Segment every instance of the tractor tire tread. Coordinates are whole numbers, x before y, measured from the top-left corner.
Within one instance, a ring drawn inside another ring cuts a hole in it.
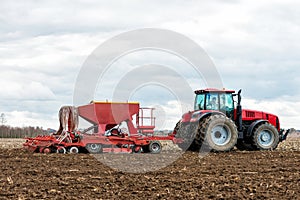
[[[197,142],[200,143],[206,147],[211,148],[212,151],[217,152],[226,152],[231,151],[234,147],[236,145],[238,136],[237,132],[237,128],[234,122],[229,118],[223,115],[219,114],[215,115],[212,115],[199,122],[198,134],[200,139],[201,140]],[[225,147],[219,148],[218,146],[211,143],[207,140],[206,135],[207,137],[207,131],[208,133],[210,128],[211,129],[213,128],[209,126],[216,120],[220,120],[225,122],[222,122],[227,125],[231,132],[231,138],[229,142],[227,143]]]
[[[268,123],[264,123],[254,129],[252,137],[253,143],[253,145],[256,149],[261,150],[271,150],[271,151],[276,149],[279,143],[279,134],[277,130],[272,124]],[[273,133],[274,138],[274,142],[268,147],[264,147],[258,143],[258,135],[261,130],[262,129],[267,129]]]

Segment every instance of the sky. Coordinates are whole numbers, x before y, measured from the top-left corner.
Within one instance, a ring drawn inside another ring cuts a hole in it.
[[[243,98],[242,103],[244,108],[262,110],[278,115],[283,128],[300,128],[300,80],[298,76],[300,72],[300,2],[295,0],[266,0],[262,1],[232,0],[197,0],[186,1],[182,0],[148,1],[138,0],[127,1],[117,0],[113,1],[89,0],[17,1],[1,0],[0,5],[0,85],[0,112],[5,114],[8,126],[37,126],[45,128],[58,128],[58,110],[63,105],[71,105],[73,101],[73,93],[77,77],[83,64],[90,54],[102,43],[119,34],[136,29],[151,28],[165,29],[177,32],[186,36],[201,46],[207,53],[213,61],[223,82],[224,87],[235,90],[242,89]],[[164,52],[143,51],[133,53],[117,61],[99,83],[94,99],[99,100],[110,99],[112,85],[116,85],[124,75],[131,67],[146,64],[153,62],[175,67],[184,77],[193,90],[206,87],[204,81],[192,73],[187,72],[179,67],[187,65],[179,59]],[[156,106],[158,119],[162,118],[167,121],[160,124],[161,128],[171,129],[176,123],[185,109],[179,108],[171,91],[158,85],[146,86],[134,91],[129,99],[140,101],[143,106]],[[177,83],[170,74],[160,78]]]

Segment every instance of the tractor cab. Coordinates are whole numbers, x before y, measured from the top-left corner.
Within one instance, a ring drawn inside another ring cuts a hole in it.
[[[196,90],[195,92],[196,96],[195,99],[194,110],[214,110],[222,112],[226,114],[226,116],[233,119],[234,113],[234,101],[233,96],[235,95],[233,90],[225,90],[209,89],[206,89],[202,90]]]

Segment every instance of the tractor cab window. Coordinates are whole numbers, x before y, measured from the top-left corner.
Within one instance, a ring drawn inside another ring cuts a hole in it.
[[[220,94],[220,110],[224,110],[228,112],[228,111],[232,111],[234,109],[234,105],[233,101],[232,94]]]
[[[218,94],[211,93],[207,93],[209,94],[206,94],[206,109],[211,110],[219,110],[219,99]]]
[[[205,108],[204,109],[205,95],[203,94],[197,94],[196,96],[194,110],[204,110]]]

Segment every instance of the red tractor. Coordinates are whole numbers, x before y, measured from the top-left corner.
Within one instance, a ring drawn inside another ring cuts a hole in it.
[[[196,97],[195,96],[194,111],[183,114],[182,118],[176,125],[174,132],[177,137],[184,138],[184,142],[178,145],[183,149],[198,150],[202,147],[208,148],[214,151],[229,151],[234,148],[234,146],[241,150],[272,150],[276,148],[280,142],[286,139],[289,130],[285,131],[281,129],[279,119],[276,115],[260,111],[242,109],[241,102],[241,89],[236,94],[234,90],[204,89],[195,91]]]

